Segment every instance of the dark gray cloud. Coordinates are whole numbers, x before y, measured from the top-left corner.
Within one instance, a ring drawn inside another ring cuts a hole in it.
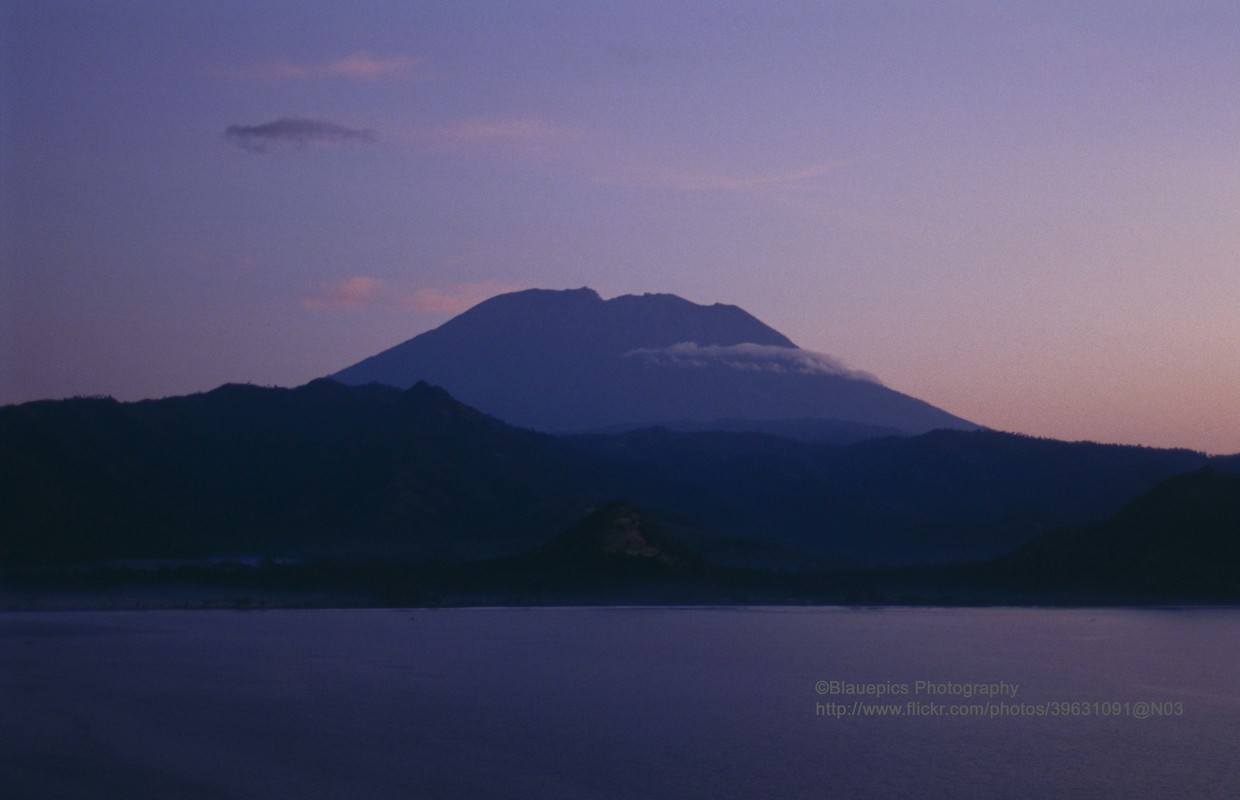
[[[378,137],[376,130],[352,128],[325,121],[301,118],[282,118],[265,124],[250,126],[232,125],[225,130],[224,137],[238,146],[251,152],[264,153],[277,146],[289,146],[300,150],[308,145],[345,145],[355,143],[376,141]]]

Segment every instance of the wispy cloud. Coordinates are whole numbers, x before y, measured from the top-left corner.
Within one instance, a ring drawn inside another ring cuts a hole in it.
[[[282,118],[268,123],[250,126],[232,125],[224,130],[224,137],[238,146],[251,152],[264,153],[276,146],[289,146],[299,150],[310,145],[343,145],[378,141],[378,133],[372,129],[357,129],[325,121],[301,118]]]
[[[375,57],[363,50],[335,60],[319,63],[299,63],[287,61],[272,62],[229,72],[232,77],[266,80],[283,80],[337,78],[365,81],[402,77],[428,81],[432,77],[426,68],[426,58],[403,55],[384,57]]]
[[[424,288],[415,291],[405,299],[408,307],[421,311],[456,314],[465,311],[483,301],[499,294],[515,291],[520,287],[492,282],[462,283],[446,289]]]
[[[533,144],[556,143],[580,138],[583,134],[582,129],[531,118],[511,119],[483,119],[465,120],[431,129],[430,133],[441,142],[455,144],[493,143],[500,142],[519,144]]]
[[[837,161],[785,172],[755,173],[743,174],[672,167],[631,166],[627,167],[611,166],[599,173],[598,180],[603,183],[625,186],[664,188],[690,192],[715,192],[810,189],[814,187],[816,179],[826,176],[849,162]]]
[[[303,308],[319,310],[354,310],[362,308],[373,303],[382,285],[380,280],[365,276],[351,276],[321,287],[313,294],[301,298],[300,304]]]
[[[639,359],[649,363],[686,368],[724,367],[741,371],[804,374],[826,374],[879,383],[878,379],[869,373],[850,369],[837,359],[825,354],[794,348],[752,344],[742,344],[729,346],[715,345],[702,346],[690,341],[663,348],[639,349],[626,353],[626,357]]]
[[[611,186],[642,187],[692,193],[746,193],[784,200],[822,191],[829,176],[856,161],[844,159],[782,171],[746,172],[662,165],[616,156],[625,145],[601,132],[568,122],[530,116],[458,119],[440,124],[384,125],[385,138],[405,141],[420,151],[447,151],[489,158],[505,158],[567,169],[592,182]]]
[[[413,311],[436,314],[458,314],[493,296],[516,290],[521,287],[488,281],[463,283],[447,287],[425,287],[413,289],[401,289],[376,278],[364,276],[351,276],[322,286],[312,294],[302,297],[299,304],[304,308],[314,310],[345,310],[378,309],[392,311]]]
[[[480,118],[458,120],[437,124],[426,124],[385,127],[385,136],[406,141],[419,151],[471,153],[487,157],[507,157],[525,160],[531,157],[555,160],[565,155],[565,147],[587,137],[587,133],[583,128],[532,117]]]

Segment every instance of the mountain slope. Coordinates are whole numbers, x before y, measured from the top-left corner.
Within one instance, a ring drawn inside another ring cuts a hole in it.
[[[563,438],[591,454],[657,469],[667,485],[676,487],[674,497],[641,499],[647,507],[671,508],[717,534],[747,537],[760,530],[764,539],[808,554],[875,563],[993,558],[1054,527],[1082,525],[1113,514],[1132,498],[1168,478],[1212,463],[1204,454],[1187,451],[1048,440],[991,431],[937,431],[913,437],[886,437],[843,445],[815,444],[750,433],[676,433],[659,428],[608,436],[588,435]]]
[[[605,301],[591,289],[565,291],[531,290],[493,297],[435,329],[333,374],[334,379],[353,385],[375,382],[404,388],[420,380],[442,386],[464,402],[517,426],[560,432],[628,428],[664,423],[736,426],[752,420],[769,430],[771,421],[809,421],[804,425],[783,425],[790,430],[816,431],[813,421],[833,420],[835,436],[853,426],[858,439],[877,430],[911,434],[942,427],[971,429],[977,426],[916,399],[886,388],[871,377],[845,369],[831,358],[799,349],[789,339],[737,307],[724,305],[701,306],[672,295],[624,296]]]
[[[1038,440],[986,431],[938,431],[914,437],[887,437],[846,445],[815,444],[755,433],[674,433],[664,430],[560,438],[514,428],[459,403],[442,390],[421,384],[404,391],[373,384],[355,388],[322,379],[292,390],[229,385],[203,394],[134,403],[91,398],[0,407],[0,565],[133,557],[251,556],[478,559],[515,553],[539,543],[609,497],[628,497],[660,518],[664,527],[712,562],[808,569],[828,564],[937,562],[996,556],[1047,530],[1100,520],[1164,479],[1211,463],[1228,464],[1197,453]]]
[[[80,399],[0,408],[0,561],[57,561],[81,559],[232,554],[313,556],[327,554],[475,557],[513,551],[540,542],[614,490],[615,475],[551,437],[509,427],[454,401],[443,390],[420,384],[404,391],[376,386],[354,388],[320,380],[293,390],[230,385],[199,395],[123,404],[109,399]]]
[[[994,565],[994,574],[1012,584],[1062,590],[1127,592],[1145,595],[1162,593],[1176,596],[1240,598],[1240,475],[1207,468],[1170,478],[1132,501],[1110,518],[1076,531],[1063,531],[1042,536]]]
[[[649,513],[625,500],[617,500],[593,511],[573,525],[567,532],[556,537],[525,556],[533,562],[563,570],[589,572],[613,568],[614,564],[648,564],[650,569],[673,571],[702,565],[702,559],[682,544],[666,535],[657,519]]]

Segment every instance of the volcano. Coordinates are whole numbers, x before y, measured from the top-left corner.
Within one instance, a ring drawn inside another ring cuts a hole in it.
[[[590,288],[561,291],[534,289],[494,296],[441,325],[329,376],[346,384],[380,383],[405,389],[422,380],[442,387],[461,401],[513,425],[549,432],[619,431],[658,426],[679,430],[737,430],[775,433],[795,438],[846,441],[885,435],[914,435],[941,428],[975,429],[980,426],[885,386],[868,373],[851,370],[830,356],[805,350],[739,307],[724,304],[700,305],[671,294],[627,295],[605,300]]]

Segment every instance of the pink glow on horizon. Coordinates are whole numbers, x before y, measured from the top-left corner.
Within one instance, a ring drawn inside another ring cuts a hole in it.
[[[322,286],[315,293],[301,297],[298,304],[305,309],[319,311],[356,311],[366,309],[421,312],[438,315],[451,315],[458,314],[493,296],[517,290],[518,287],[489,281],[466,283],[445,287],[426,287],[405,291],[392,286],[389,282],[366,276],[351,276]]]
[[[301,298],[300,304],[303,308],[315,310],[356,310],[368,305],[373,301],[377,292],[382,285],[382,281],[368,276],[352,276],[323,287],[318,293]]]
[[[839,161],[783,172],[736,174],[719,171],[669,166],[644,166],[610,167],[600,172],[597,178],[601,183],[637,187],[657,187],[689,192],[734,191],[752,191],[781,188],[788,189],[807,188],[813,185],[813,181],[836,171],[849,162]]]

